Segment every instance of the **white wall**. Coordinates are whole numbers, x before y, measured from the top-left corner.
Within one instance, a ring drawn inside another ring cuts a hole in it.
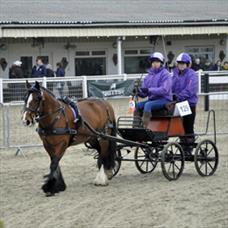
[[[66,57],[69,62],[68,66],[66,70],[66,75],[75,75],[75,66],[74,62],[75,56],[75,52],[79,50],[105,50],[107,54],[107,74],[117,74],[117,66],[115,66],[112,60],[113,54],[118,52],[113,46],[113,39],[102,41],[94,39],[92,41],[84,39],[83,41],[77,42],[73,42],[77,47],[66,50],[64,46],[67,42],[45,42],[44,46],[43,48],[33,47],[31,46],[31,42],[25,40],[19,43],[15,39],[14,42],[9,42],[6,50],[0,50],[0,58],[3,57],[7,59],[8,65],[6,70],[3,72],[0,66],[0,78],[8,78],[8,69],[12,64],[16,60],[20,58],[20,56],[33,56],[33,64],[35,64],[36,57],[40,55],[48,55],[50,64],[56,69],[56,63],[60,61],[62,57]],[[204,38],[197,38],[189,36],[184,38],[184,36],[176,38],[174,37],[165,38],[165,43],[168,39],[172,42],[172,46],[165,46],[166,52],[172,51],[175,55],[175,58],[180,52],[184,51],[184,46],[211,46],[211,45],[215,47],[215,61],[217,61],[220,50],[226,50],[226,41],[223,46],[220,43],[221,37],[216,37],[204,36]],[[162,40],[160,39],[155,47],[149,42],[149,38],[145,39],[144,38],[137,39],[134,37],[129,38],[125,37],[127,38],[122,43],[122,49],[133,49],[137,48],[141,49],[145,48],[149,48],[155,51],[165,52],[163,46]]]

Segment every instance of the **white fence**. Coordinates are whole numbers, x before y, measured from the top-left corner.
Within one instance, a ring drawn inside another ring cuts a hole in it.
[[[41,142],[34,128],[25,128],[21,122],[21,113],[23,106],[23,98],[26,91],[25,86],[25,79],[0,79],[0,148],[19,148],[36,146],[40,146]],[[206,95],[214,99],[210,99],[210,109],[214,109],[216,112],[216,116],[217,130],[218,134],[227,134],[228,130],[227,126],[228,118],[228,72],[208,72],[210,76],[209,80],[210,84],[215,92],[207,93],[203,93],[204,76],[206,72],[199,72],[199,91],[200,99],[197,111],[196,125],[196,132],[203,132],[206,126],[207,112],[204,112],[204,99]],[[55,78],[46,78],[28,79],[31,83],[37,80],[45,87],[51,89],[56,96],[59,96],[59,83],[64,82],[63,91],[63,95],[68,95],[74,98],[83,98],[88,97],[88,81],[110,81],[114,82],[118,80],[138,80],[143,74],[129,75],[124,74],[124,75],[91,76]],[[119,98],[109,100],[113,106],[117,117],[121,115],[127,115],[128,107],[128,98],[125,97]]]
[[[38,80],[46,88],[50,89],[57,97],[65,95],[75,98],[84,98],[88,97],[88,82],[93,81],[103,81],[110,82],[132,80],[138,81],[141,78],[142,74],[124,74],[122,75],[116,75],[94,76],[77,76],[67,77],[49,78],[45,77],[41,78],[15,79],[0,79],[0,103],[6,103],[18,101],[23,101],[24,95],[26,91],[25,84],[25,80],[28,80],[31,84]],[[209,75],[210,92],[228,92],[228,71],[208,72],[204,72],[198,72],[199,80],[199,94],[203,93],[205,84],[204,81],[205,75],[208,73]],[[143,77],[146,75],[144,73]]]

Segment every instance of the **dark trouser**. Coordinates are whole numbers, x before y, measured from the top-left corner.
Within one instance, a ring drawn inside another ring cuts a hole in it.
[[[184,151],[189,152],[193,151],[192,150],[191,144],[194,143],[195,139],[194,132],[194,125],[196,113],[196,107],[191,107],[192,114],[183,117],[183,124],[186,136],[184,137],[180,137],[180,142],[184,144],[183,147]]]

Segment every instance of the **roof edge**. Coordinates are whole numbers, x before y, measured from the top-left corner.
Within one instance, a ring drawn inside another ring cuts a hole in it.
[[[127,26],[125,27],[138,26],[155,26],[153,27],[160,26],[195,26],[220,25],[228,25],[228,19],[219,20],[215,19],[211,19],[213,20],[186,20],[180,21],[182,20],[170,21],[138,21],[124,21],[116,22],[112,21],[108,22],[100,21],[95,22],[87,21],[83,21],[77,22],[79,21],[59,22],[46,21],[42,22],[43,21],[33,22],[14,21],[8,22],[4,21],[0,21],[0,25],[3,29],[4,27],[8,28],[21,27],[21,28],[26,27],[35,27],[33,28],[40,27],[81,27],[120,27]]]

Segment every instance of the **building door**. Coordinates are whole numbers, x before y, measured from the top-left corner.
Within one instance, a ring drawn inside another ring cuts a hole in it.
[[[31,56],[23,56],[19,59],[21,59],[22,64],[21,68],[22,66],[23,73],[25,78],[27,78],[31,77],[32,71],[32,67],[33,57]]]

